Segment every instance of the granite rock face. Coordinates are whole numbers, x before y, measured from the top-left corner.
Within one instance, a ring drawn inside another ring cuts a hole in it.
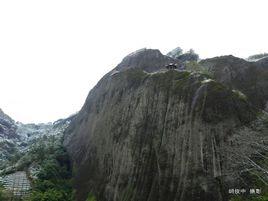
[[[246,99],[222,84],[212,80],[201,74],[173,70],[148,73],[139,68],[126,68],[127,69],[112,76],[105,76],[90,92],[82,109],[71,123],[66,132],[65,144],[73,161],[77,201],[84,201],[89,193],[95,195],[98,201],[164,201],[219,201],[228,199],[228,186],[236,184],[238,176],[233,174],[239,170],[232,160],[235,156],[232,150],[238,145],[233,144],[232,136],[241,136],[236,134],[238,129],[244,127],[256,118],[256,110],[250,105]],[[242,150],[239,145],[234,153],[238,154]],[[147,71],[153,71],[155,67],[151,66]],[[249,150],[245,155],[249,156],[253,151]],[[118,68],[125,68],[121,63]],[[161,68],[160,63],[157,68]],[[235,160],[239,162],[239,158]]]

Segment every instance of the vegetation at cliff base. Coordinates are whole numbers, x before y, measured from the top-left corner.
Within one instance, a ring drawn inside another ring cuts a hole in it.
[[[89,193],[89,194],[86,201],[97,201],[95,196],[93,194]]]
[[[61,144],[55,144],[51,143],[47,146],[44,146],[44,144],[40,144],[34,147],[36,159],[39,159],[38,164],[39,162],[40,168],[37,174],[37,179],[33,179],[33,189],[29,197],[25,201],[69,201],[73,200],[72,182],[71,178],[72,176],[69,158],[67,152]]]
[[[10,199],[10,195],[8,191],[5,190],[1,184],[0,185],[0,201],[6,201]]]

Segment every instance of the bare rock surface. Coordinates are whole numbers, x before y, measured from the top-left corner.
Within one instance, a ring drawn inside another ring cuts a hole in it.
[[[237,131],[256,119],[256,109],[250,106],[246,99],[222,84],[202,75],[188,72],[171,70],[163,72],[147,73],[140,69],[132,68],[108,77],[104,77],[89,94],[83,107],[67,130],[68,136],[65,140],[65,144],[72,158],[75,171],[75,181],[77,192],[77,200],[84,200],[90,192],[96,195],[98,201],[110,201],[128,200],[137,201],[205,201],[228,200],[228,187],[238,183],[239,161],[230,150],[236,150],[236,154],[242,154],[242,145],[233,144],[233,136],[242,136]],[[245,155],[249,157],[253,150],[248,150]],[[237,163],[233,162],[234,158]]]

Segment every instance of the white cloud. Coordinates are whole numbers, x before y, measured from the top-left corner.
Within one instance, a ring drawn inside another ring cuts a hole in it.
[[[157,48],[164,53],[178,46],[186,49],[193,48],[203,57],[209,57],[227,54],[233,54],[241,57],[245,57],[251,54],[268,51],[267,42],[268,29],[266,25],[268,17],[267,9],[268,5],[267,0],[238,0],[234,1],[228,0],[173,0],[158,1],[148,0],[141,0],[131,1],[123,0],[111,1],[107,0],[89,1],[48,0],[44,1],[28,0],[21,1],[17,0],[0,1],[0,68],[1,72],[0,85],[0,107],[15,119],[24,122],[33,122],[52,121],[70,114],[80,109],[89,91],[104,74],[115,66],[127,54],[142,47]]]

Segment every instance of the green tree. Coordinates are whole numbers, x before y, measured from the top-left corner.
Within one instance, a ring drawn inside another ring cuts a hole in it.
[[[38,162],[41,168],[40,169],[36,179],[33,184],[33,190],[30,196],[26,201],[72,201],[73,199],[72,182],[71,177],[72,179],[72,174],[70,166],[69,157],[66,151],[62,145],[58,144],[54,141],[46,145],[37,147],[34,149],[38,152],[31,152],[38,155],[43,154],[43,160]]]
[[[0,185],[0,201],[5,201],[10,200],[10,193],[4,189],[2,185]]]

